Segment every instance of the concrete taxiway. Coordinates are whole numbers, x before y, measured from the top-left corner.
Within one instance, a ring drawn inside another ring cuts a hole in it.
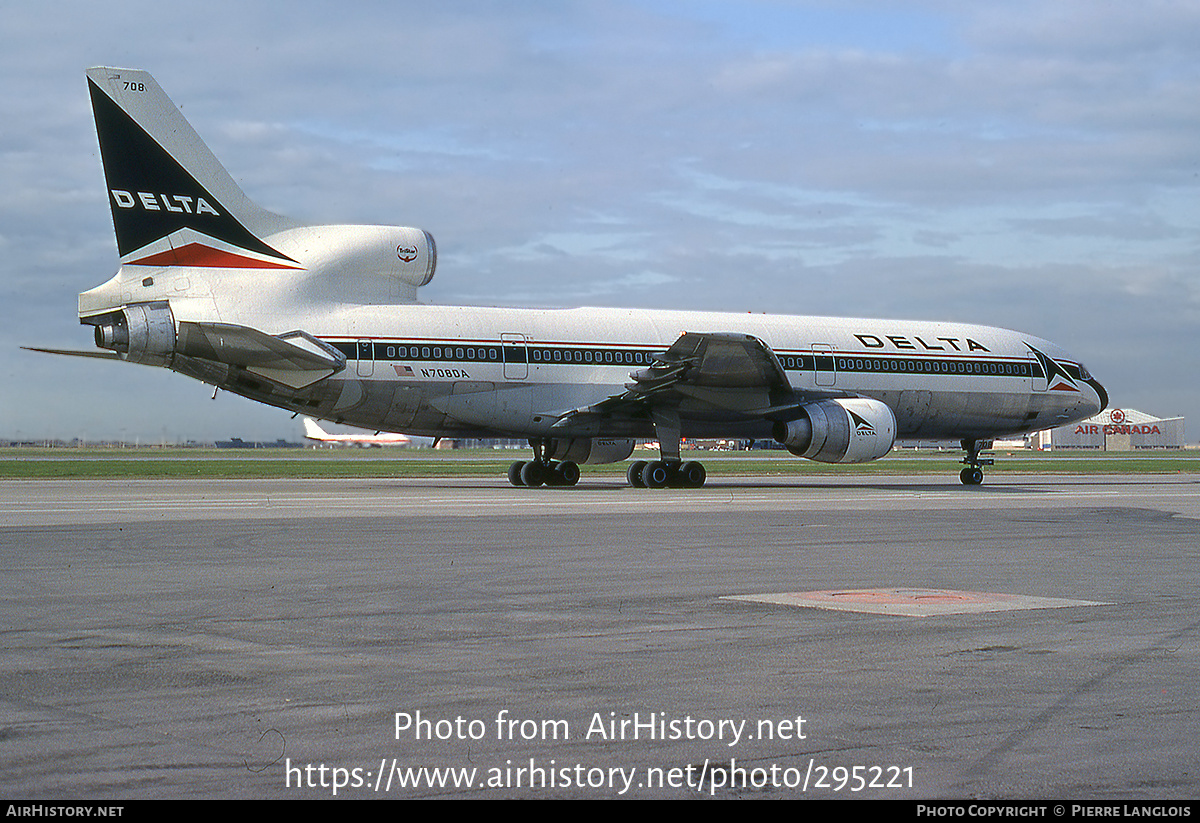
[[[979,488],[960,487],[954,477],[719,478],[700,491],[638,490],[587,475],[577,489],[513,489],[498,479],[0,482],[0,795],[28,799],[180,797],[491,797],[1194,798],[1200,795],[1200,570],[1200,476],[995,477]],[[1064,607],[911,616],[795,607],[729,597],[881,590],[1073,601]]]

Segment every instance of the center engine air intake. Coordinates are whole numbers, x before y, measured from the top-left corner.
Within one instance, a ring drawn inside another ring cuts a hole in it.
[[[308,270],[325,274],[342,274],[350,277],[387,276],[414,288],[426,285],[432,280],[436,269],[436,245],[431,234],[419,228],[387,226],[332,225],[307,227],[293,231],[295,242]]]
[[[892,409],[882,402],[867,398],[844,398],[818,401],[801,407],[802,416],[790,421],[775,423],[772,436],[794,455],[825,463],[861,463],[879,459],[890,451],[895,441],[896,423]]]

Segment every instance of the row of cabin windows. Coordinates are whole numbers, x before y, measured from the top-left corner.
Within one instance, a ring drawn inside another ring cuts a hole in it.
[[[996,363],[992,362],[897,359],[874,360],[868,359],[837,358],[837,369],[844,371],[873,372],[909,372],[927,374],[944,373],[987,375],[1030,376],[1030,363]]]
[[[837,358],[837,367],[840,371],[942,373],[1030,376],[1031,364],[948,361],[937,359],[875,359]],[[526,350],[524,346],[490,347],[415,346],[373,344],[373,349],[361,351],[360,355],[382,360],[409,359],[501,362],[501,353],[506,362],[526,362]],[[653,361],[649,352],[602,349],[573,349],[528,347],[528,359],[535,363],[575,363],[629,365],[646,365]],[[811,357],[783,355],[778,358],[786,370],[811,370],[814,364]],[[817,364],[827,370],[833,358],[820,357]],[[363,349],[372,344],[359,344]]]
[[[559,363],[626,364],[650,364],[652,357],[646,352],[581,349],[569,349],[528,347],[528,354],[525,346],[510,346],[503,349],[503,361],[511,362]],[[360,344],[360,358],[371,357],[375,359],[402,360],[408,359],[500,362],[502,349],[495,347],[414,346],[374,344],[373,350],[367,348],[370,344]]]
[[[624,365],[643,365],[651,362],[651,354],[643,352],[579,349],[552,349],[530,348],[531,360],[536,363],[541,362],[554,363],[565,362]]]

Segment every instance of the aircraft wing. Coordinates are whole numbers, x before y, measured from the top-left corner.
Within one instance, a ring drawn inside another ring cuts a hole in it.
[[[644,417],[665,409],[677,410],[681,413],[740,419],[769,416],[795,408],[799,403],[776,355],[763,341],[751,335],[736,333],[705,333],[685,332],[663,353],[655,356],[652,367],[631,374],[633,382],[626,385],[626,391],[589,406],[562,413],[555,428],[577,430],[603,418],[620,417]]]

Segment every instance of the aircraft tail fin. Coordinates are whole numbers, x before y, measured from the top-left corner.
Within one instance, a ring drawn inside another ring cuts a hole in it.
[[[301,224],[256,206],[243,192],[150,74],[139,70],[99,67],[86,71],[119,252],[123,264],[163,266],[201,266],[247,268],[300,268],[297,262],[271,246],[263,238]]]
[[[322,429],[318,423],[313,418],[305,417],[303,419],[305,434],[308,439],[321,440],[328,437],[328,433]]]

